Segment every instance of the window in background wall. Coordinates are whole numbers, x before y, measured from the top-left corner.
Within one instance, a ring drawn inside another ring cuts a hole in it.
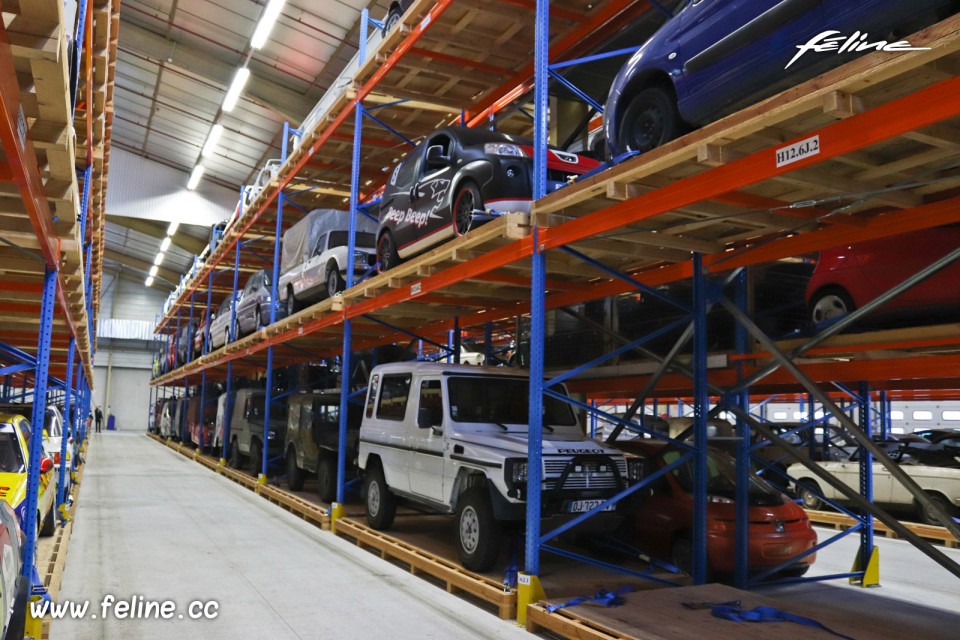
[[[943,420],[948,421],[960,421],[960,411],[954,410],[944,410],[941,415]]]
[[[773,419],[779,421],[783,421],[787,420],[787,412],[783,411],[777,411],[779,412],[774,412],[773,417]]]
[[[923,421],[932,420],[934,414],[930,411],[924,411],[918,410],[913,412],[912,416],[914,420]]]
[[[797,411],[793,413],[793,419],[796,420],[807,420],[807,414],[802,412]]]
[[[902,420],[904,419],[904,415],[903,411],[898,410],[894,410],[890,412],[890,419],[893,420]]]

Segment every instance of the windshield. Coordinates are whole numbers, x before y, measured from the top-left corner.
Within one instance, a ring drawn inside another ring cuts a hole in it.
[[[707,494],[731,499],[735,499],[736,485],[735,463],[732,458],[714,451],[709,451],[707,461]],[[750,504],[782,504],[780,492],[767,482],[751,474],[749,488]],[[684,491],[693,494],[693,471],[690,460],[672,472],[673,476]],[[663,454],[663,462],[668,465],[676,461],[681,455],[680,451],[672,450]]]
[[[8,424],[0,425],[0,473],[19,473],[24,471],[24,462],[21,449],[15,431],[12,426]]]
[[[49,437],[54,438],[62,436],[60,421],[57,418],[56,413],[52,410],[47,410],[45,414],[45,429]]]
[[[355,248],[360,248],[375,249],[375,241],[374,234],[366,232],[356,232],[355,243]],[[348,246],[348,231],[338,230],[338,231],[331,231],[328,246],[330,249],[341,246]]]
[[[470,422],[512,424],[528,425],[529,395],[528,379],[493,376],[472,376],[470,377],[452,377],[448,379],[449,410],[451,419],[456,422]],[[577,421],[569,405],[555,398],[544,397],[544,425],[577,426]]]
[[[261,418],[264,416],[265,395],[257,395],[250,398],[250,417]],[[287,407],[285,403],[280,403],[275,401],[271,403],[271,420],[285,420],[287,416]]]

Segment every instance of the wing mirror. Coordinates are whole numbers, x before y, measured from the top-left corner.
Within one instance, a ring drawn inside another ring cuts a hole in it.
[[[443,167],[449,165],[450,161],[450,156],[444,154],[442,145],[433,145],[427,148],[426,160],[428,167],[432,168],[437,167]]]
[[[54,467],[54,462],[51,458],[44,456],[41,460],[40,469],[40,473],[43,474],[50,472]]]

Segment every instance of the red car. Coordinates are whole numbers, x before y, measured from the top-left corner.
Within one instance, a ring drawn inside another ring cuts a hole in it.
[[[818,263],[806,288],[806,301],[814,324],[842,316],[862,306],[943,256],[960,246],[960,226],[932,228],[838,247],[821,252]],[[924,312],[960,305],[960,262],[955,261],[899,295],[881,308],[882,312],[899,311]]]
[[[205,313],[200,319],[195,333],[193,337],[193,356],[196,358],[203,354],[203,347],[206,336],[207,314]]]
[[[205,451],[210,448],[213,428],[216,419],[217,409],[216,395],[208,392],[205,398],[206,402],[204,408],[201,422],[201,395],[194,396],[187,401],[187,426],[191,443],[195,446],[200,446],[200,430],[202,425],[203,433],[203,443]]]
[[[638,505],[633,522],[632,543],[654,556],[667,559],[684,572],[692,573],[692,531],[693,517],[692,472],[691,464],[685,464],[653,483]],[[817,543],[817,537],[804,510],[764,480],[752,475],[749,490],[748,566],[751,573],[777,566],[814,547]],[[707,554],[709,573],[733,574],[735,559],[735,462],[728,454],[712,449],[708,454]],[[682,455],[680,450],[646,438],[615,443],[620,450],[643,457],[647,474],[672,463]],[[796,560],[782,571],[783,575],[798,576],[805,574],[816,558],[815,553]]]

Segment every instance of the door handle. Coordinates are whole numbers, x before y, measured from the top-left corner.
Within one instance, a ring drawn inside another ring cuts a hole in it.
[[[419,183],[414,183],[410,190],[409,196],[411,201],[416,201],[419,197]]]

